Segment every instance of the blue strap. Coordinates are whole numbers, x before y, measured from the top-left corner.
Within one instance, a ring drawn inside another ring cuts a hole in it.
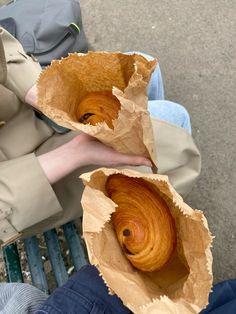
[[[36,117],[42,120],[53,129],[56,133],[63,134],[67,133],[71,130],[70,129],[63,127],[57,124],[52,120],[46,116],[42,113],[36,110],[35,109],[35,113]]]

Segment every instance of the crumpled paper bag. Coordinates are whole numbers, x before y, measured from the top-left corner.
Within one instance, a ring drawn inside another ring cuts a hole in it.
[[[105,282],[111,291],[117,294],[128,308],[135,313],[146,314],[180,314],[199,313],[208,303],[208,296],[212,286],[212,255],[210,250],[213,237],[209,231],[207,221],[202,211],[193,209],[188,206],[170,184],[166,175],[145,174],[125,169],[121,170],[101,168],[94,171],[81,175],[85,188],[82,198],[82,206],[84,210],[83,223],[83,234],[87,247],[90,262],[98,268]],[[110,221],[111,214],[115,211],[116,205],[111,199],[106,196],[105,184],[108,176],[115,173],[120,173],[132,177],[140,177],[156,185],[165,200],[169,206],[176,225],[177,233],[177,245],[175,253],[169,262],[160,270],[149,273],[140,271],[134,268],[122,252],[112,225]]]
[[[97,138],[104,143],[114,148],[119,152],[145,156],[150,158],[157,167],[157,162],[152,127],[150,117],[147,108],[148,99],[147,94],[147,86],[151,75],[158,61],[154,60],[150,61],[138,54],[128,55],[120,53],[108,52],[90,52],[86,54],[79,53],[71,54],[67,57],[63,59],[53,61],[51,65],[42,72],[37,82],[38,100],[37,104],[40,111],[58,124],[72,130],[79,130]],[[105,91],[112,91],[113,95],[118,98],[121,105],[118,118],[113,123],[114,129],[110,129],[105,122],[100,123],[95,126],[82,124],[77,121],[75,113],[80,100],[89,92]]]

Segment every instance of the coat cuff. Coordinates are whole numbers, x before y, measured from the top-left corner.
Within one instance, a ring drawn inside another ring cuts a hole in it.
[[[22,46],[12,35],[2,28],[0,28],[0,42],[1,40],[0,50],[4,49],[5,51],[0,51],[0,55],[5,53],[5,60],[7,68],[7,72],[5,81],[3,83],[6,87],[12,91],[25,103],[25,96],[28,91],[36,82],[38,78],[41,71],[41,67],[37,61],[33,56],[28,56],[25,52]],[[1,59],[1,64],[3,61]],[[3,63],[2,67],[4,67]]]
[[[35,155],[33,153],[8,161],[0,162],[0,174],[1,172],[0,181],[0,212],[5,213],[5,218],[12,226],[19,233],[25,229],[34,225],[62,211],[62,208],[55,194],[42,169]],[[9,233],[9,238],[13,236]],[[5,237],[4,241],[8,240]]]

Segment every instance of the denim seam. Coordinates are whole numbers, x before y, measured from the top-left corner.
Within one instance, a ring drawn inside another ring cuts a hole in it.
[[[40,307],[38,310],[36,310],[35,314],[42,313],[49,314],[47,313],[54,314],[59,314],[57,313],[65,314],[62,311],[53,305],[49,304],[43,304],[41,309]]]
[[[117,313],[115,314],[123,314],[122,309],[121,311],[116,308],[112,303],[103,299],[102,296],[100,296],[96,295],[96,298],[93,299],[95,300],[91,302],[97,302],[97,300],[99,300],[101,304],[101,300],[104,305],[106,304],[106,309],[108,308],[113,310]],[[87,290],[89,288],[85,285],[82,284],[84,283],[80,283],[81,288],[83,288]],[[73,280],[73,277],[70,281],[74,283],[75,285],[76,283],[77,282]],[[74,287],[73,283],[70,287],[72,290]],[[84,297],[84,298],[88,299],[85,297]],[[94,293],[93,290],[92,292]],[[121,302],[123,303],[122,300]]]
[[[82,305],[87,309],[85,310],[91,310],[91,309],[93,306],[93,302],[92,302],[87,298],[80,293],[80,292],[72,290],[66,287],[62,287],[59,291],[57,291],[63,295],[65,294],[66,295],[71,299],[74,301],[78,301],[78,296],[83,300],[80,300]],[[60,290],[63,290],[63,292],[61,291]]]

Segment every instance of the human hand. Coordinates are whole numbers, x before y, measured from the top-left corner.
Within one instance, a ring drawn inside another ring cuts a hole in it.
[[[151,162],[148,158],[140,156],[119,153],[112,148],[102,143],[96,139],[86,134],[82,133],[74,138],[69,142],[61,146],[56,149],[37,157],[39,162],[49,181],[52,184],[56,182],[76,169],[88,165],[108,166],[123,165],[145,165],[150,167],[152,166]]]
[[[38,109],[37,102],[37,88],[35,83],[28,91],[25,97],[25,102],[35,108]]]
[[[151,161],[146,157],[128,154],[119,153],[114,149],[104,144],[95,138],[86,134],[82,133],[74,138],[71,142],[75,147],[77,154],[80,154],[80,166],[93,165],[105,166],[126,165],[145,165],[151,167],[152,165]]]

